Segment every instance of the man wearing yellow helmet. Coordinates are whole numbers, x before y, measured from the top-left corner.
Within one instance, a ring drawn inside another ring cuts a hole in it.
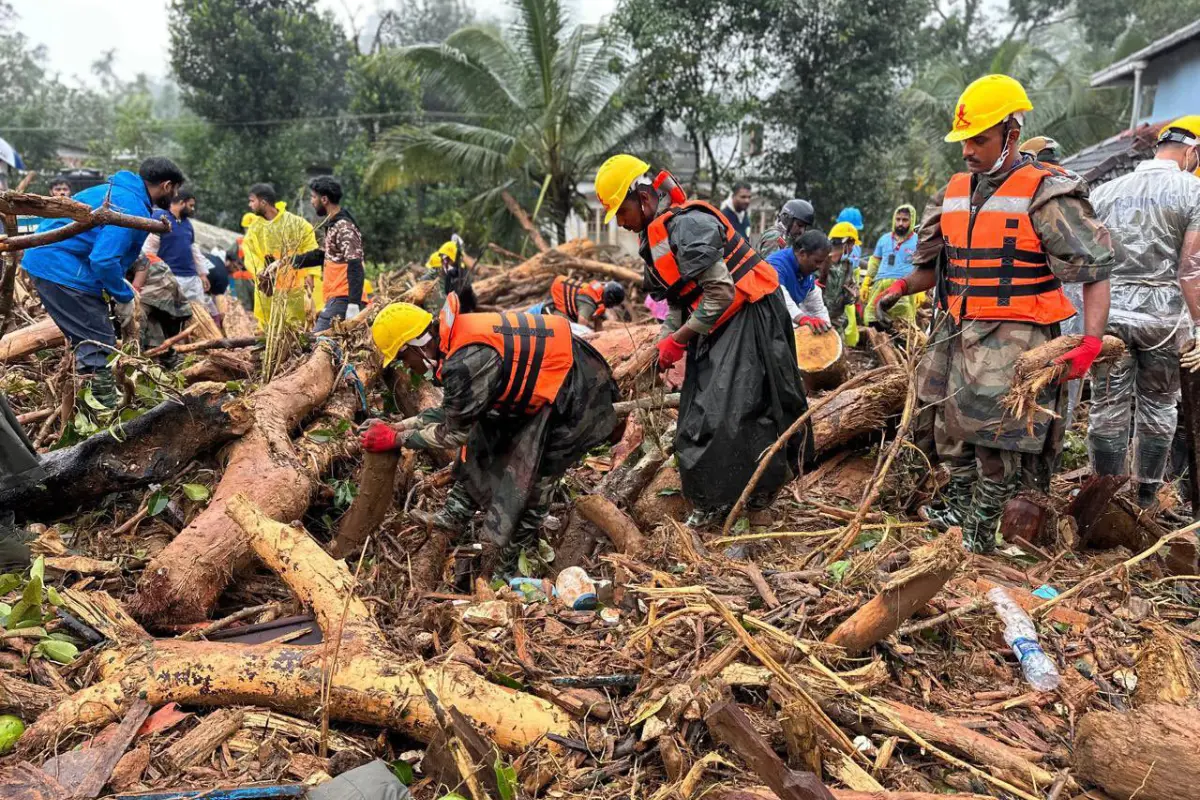
[[[924,507],[921,514],[937,525],[962,525],[965,543],[976,552],[991,552],[1004,506],[1022,484],[1045,489],[1061,440],[1061,428],[1052,429],[1050,414],[1041,414],[1030,429],[1023,420],[1006,417],[1000,402],[1012,381],[1015,361],[1022,353],[1059,335],[1059,323],[1077,313],[1061,288],[1063,282],[1083,283],[1084,343],[1059,359],[1071,380],[1082,378],[1099,352],[1108,310],[1108,278],[1114,261],[1107,230],[1095,219],[1083,180],[1056,167],[1035,162],[1017,151],[1025,112],[1033,109],[1024,88],[1009,76],[989,75],[967,86],[954,109],[947,141],[960,142],[967,172],[957,174],[927,205],[919,233],[913,272],[884,291],[874,302],[885,310],[903,296],[938,287],[940,313],[918,378],[921,403],[937,403],[934,423],[935,455],[948,466],[951,478],[943,508]],[[1060,387],[1049,387],[1037,401],[1043,408],[1060,409],[1064,394]]]
[[[449,241],[442,244],[439,249],[430,255],[426,263],[426,270],[420,279],[434,282],[433,290],[427,295],[421,307],[432,314],[438,313],[443,306],[449,293],[453,292],[457,294],[464,309],[470,311],[474,309],[475,301],[469,270],[463,266],[466,256],[463,241],[458,234],[454,233]]]
[[[566,470],[613,433],[617,420],[613,405],[619,393],[606,360],[586,342],[573,338],[566,318],[520,313],[461,313],[457,295],[451,293],[437,319],[418,306],[396,302],[383,309],[372,324],[372,335],[386,365],[399,360],[411,371],[438,379],[443,387],[443,405],[397,427],[375,419],[364,431],[361,444],[368,453],[404,449],[461,453],[446,504],[432,519],[429,557],[435,558],[455,534],[468,528],[476,510],[486,508],[483,539],[497,546],[496,574],[506,578],[513,575],[522,549],[534,549],[554,491]]]
[[[1181,395],[1180,358],[1193,367],[1200,367],[1200,180],[1193,173],[1200,164],[1200,115],[1175,120],[1162,129],[1154,158],[1139,163],[1134,171],[1104,184],[1091,193],[1097,214],[1120,244],[1112,281],[1112,307],[1106,332],[1126,342],[1126,353],[1115,362],[1098,366],[1093,374],[1088,440],[1093,469],[1098,474],[1125,475],[1132,426],[1133,444],[1132,474],[1138,485],[1138,503],[1145,508],[1152,505],[1163,480],[1177,423],[1177,406]]]
[[[854,314],[854,304],[856,296],[854,271],[857,266],[852,257],[854,247],[859,244],[857,229],[850,222],[841,222],[834,225],[828,235],[833,248],[821,274],[823,297],[832,325],[840,329],[844,327],[849,315]]]
[[[621,227],[639,234],[641,255],[646,265],[645,287],[653,298],[667,301],[670,309],[658,345],[658,368],[665,369],[687,356],[675,443],[683,494],[696,508],[688,524],[699,527],[720,521],[739,497],[758,465],[758,457],[808,408],[796,362],[794,334],[777,275],[716,207],[699,201],[689,201],[668,171],[648,176],[649,164],[625,153],[611,158],[599,168],[595,182],[597,195],[607,211],[606,221],[616,217]],[[779,489],[794,477],[801,452],[812,459],[811,432],[796,435],[769,463],[750,502],[751,511],[765,511]]]

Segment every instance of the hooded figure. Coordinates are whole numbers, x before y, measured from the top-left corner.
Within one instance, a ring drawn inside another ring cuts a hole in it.
[[[484,538],[495,546],[498,557],[495,574],[506,579],[514,575],[522,549],[534,549],[554,491],[564,473],[590,450],[607,441],[618,425],[614,404],[619,393],[606,360],[586,342],[571,336],[570,323],[563,317],[519,312],[462,314],[457,295],[451,293],[437,319],[416,305],[395,302],[382,310],[372,324],[372,335],[386,365],[400,358],[416,374],[432,370],[443,388],[443,404],[396,427],[375,419],[364,431],[361,442],[366,452],[384,452],[401,448],[459,453],[454,482],[443,508],[432,519],[432,539],[441,547],[469,526],[476,510],[485,509]]]
[[[868,265],[867,273],[860,290],[860,298],[865,305],[864,322],[883,328],[888,327],[892,319],[901,318],[915,321],[917,302],[913,297],[906,297],[895,304],[887,313],[879,318],[874,299],[896,281],[911,273],[917,245],[915,207],[909,204],[902,204],[896,208],[893,214],[891,231],[880,237]]]

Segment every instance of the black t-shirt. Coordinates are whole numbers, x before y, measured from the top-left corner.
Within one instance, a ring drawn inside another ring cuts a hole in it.
[[[212,266],[207,276],[210,284],[210,294],[215,296],[225,294],[229,285],[229,273],[222,257],[211,254],[206,254],[206,258],[211,262]]]

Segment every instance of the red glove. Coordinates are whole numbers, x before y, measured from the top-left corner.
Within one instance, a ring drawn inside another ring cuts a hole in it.
[[[1096,358],[1100,354],[1102,347],[1102,340],[1097,337],[1085,335],[1080,345],[1056,359],[1054,364],[1069,363],[1071,367],[1064,380],[1074,380],[1084,377]]]
[[[398,433],[394,428],[380,421],[375,421],[360,435],[360,442],[364,451],[372,453],[380,453],[400,449],[401,446]]]
[[[876,300],[877,313],[881,311],[885,312],[893,306],[903,297],[907,294],[907,284],[905,279],[898,279],[879,294]]]
[[[808,325],[815,333],[822,333],[831,329],[831,324],[820,318],[809,316],[804,316],[797,321],[800,326]]]
[[[660,371],[668,370],[681,359],[685,356],[686,346],[676,341],[673,336],[669,335],[658,341],[658,367]]]

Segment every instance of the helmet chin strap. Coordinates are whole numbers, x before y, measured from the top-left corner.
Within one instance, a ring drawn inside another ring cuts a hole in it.
[[[993,166],[985,173],[989,175],[995,175],[1002,169],[1010,154],[1013,143],[1019,137],[1019,133],[1023,120],[1023,114],[1018,112],[1011,115],[1004,122],[1004,130],[1005,144],[999,157]],[[1012,136],[1014,128],[1018,133],[1017,137]]]

